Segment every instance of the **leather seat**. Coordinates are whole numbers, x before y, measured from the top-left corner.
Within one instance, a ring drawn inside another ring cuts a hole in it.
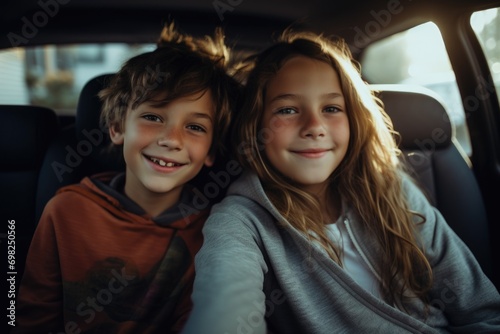
[[[7,272],[17,272],[18,278],[15,283],[18,283],[24,270],[25,260],[28,248],[37,223],[35,212],[36,203],[35,196],[40,175],[39,171],[47,149],[51,141],[55,136],[58,130],[58,120],[54,110],[42,107],[14,105],[0,105],[0,184],[2,185],[0,193],[0,215],[2,219],[1,244],[8,244],[6,239],[15,241],[15,263],[13,268],[7,266]],[[14,229],[10,231],[9,226]]]
[[[482,267],[483,271],[492,279],[492,256],[490,246],[489,224],[481,192],[472,169],[470,160],[461,148],[455,137],[455,128],[440,98],[428,89],[403,85],[372,85],[371,87],[383,102],[386,111],[393,121],[394,127],[401,135],[399,146],[404,154],[403,158],[413,172],[430,201],[442,214],[450,226],[469,247]]]
[[[88,81],[82,89],[78,101],[74,126],[68,127],[56,137],[48,150],[41,171],[41,178],[37,194],[36,216],[38,221],[46,204],[55,194],[58,189],[64,186],[80,182],[86,176],[105,171],[125,171],[125,164],[121,154],[112,154],[107,150],[110,144],[108,131],[100,128],[99,117],[101,110],[101,102],[97,95],[108,83],[113,74],[102,74]]]

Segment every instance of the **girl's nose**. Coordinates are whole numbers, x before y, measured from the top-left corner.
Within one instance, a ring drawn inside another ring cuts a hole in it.
[[[303,121],[304,121],[302,128],[301,135],[304,137],[308,137],[312,138],[323,137],[325,136],[326,130],[322,118],[322,114],[308,113],[304,117]]]

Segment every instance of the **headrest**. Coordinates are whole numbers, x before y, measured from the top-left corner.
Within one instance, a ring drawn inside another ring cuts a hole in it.
[[[406,150],[430,150],[447,147],[451,144],[451,140],[455,135],[455,129],[439,96],[429,89],[422,87],[410,85],[370,85],[371,89],[379,93],[375,94],[381,99],[385,106],[385,110],[392,120],[395,130],[399,132],[401,136],[400,148]]]
[[[108,85],[111,79],[114,74],[109,73],[100,75],[89,80],[83,87],[78,100],[75,123],[76,137],[78,142],[77,147],[80,146],[82,156],[88,156],[102,166],[96,166],[96,169],[102,171],[123,169],[124,165],[122,158],[115,155],[110,155],[108,149],[111,143],[107,129],[101,128],[100,121],[100,116],[102,104],[98,96],[99,92]]]
[[[101,132],[105,133],[107,142],[109,143],[109,137],[106,130],[100,128],[99,120],[101,111],[101,102],[98,96],[99,91],[106,87],[113,75],[114,74],[103,74],[89,80],[83,87],[78,100],[75,124],[78,139],[85,139],[85,133],[89,131],[99,130]]]
[[[9,105],[0,105],[0,153],[1,157],[0,170],[5,171],[22,171],[38,169],[42,162],[46,150],[50,142],[58,132],[58,121],[55,112],[51,109],[43,107],[33,106]]]

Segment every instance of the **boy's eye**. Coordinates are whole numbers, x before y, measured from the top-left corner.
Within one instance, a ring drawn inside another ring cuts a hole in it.
[[[190,125],[188,125],[187,128],[194,131],[199,132],[207,132],[204,127],[194,124]]]
[[[161,118],[155,115],[150,114],[146,114],[141,117],[149,121],[156,122],[161,122]]]
[[[277,110],[276,114],[283,114],[287,115],[290,114],[294,114],[298,112],[294,109],[290,107],[285,107],[283,108],[282,108],[278,110]]]

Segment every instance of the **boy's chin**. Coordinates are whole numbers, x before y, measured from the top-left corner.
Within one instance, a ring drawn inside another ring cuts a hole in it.
[[[184,185],[163,185],[156,183],[157,184],[148,185],[144,185],[144,188],[148,191],[154,194],[160,195],[165,194],[165,195],[176,191],[181,191]]]

